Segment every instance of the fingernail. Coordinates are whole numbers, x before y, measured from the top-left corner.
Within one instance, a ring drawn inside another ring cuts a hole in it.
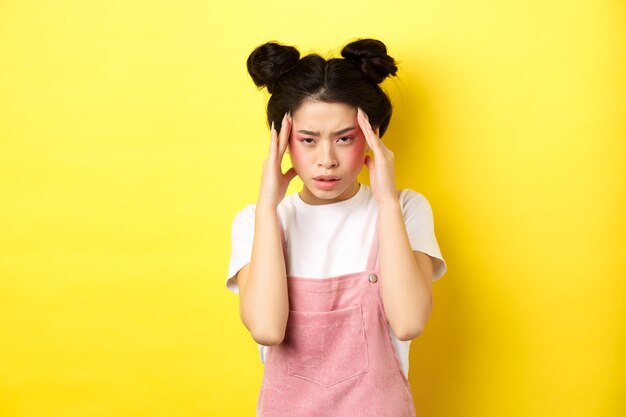
[[[274,121],[272,121],[271,125],[271,129],[273,132],[274,128]]]

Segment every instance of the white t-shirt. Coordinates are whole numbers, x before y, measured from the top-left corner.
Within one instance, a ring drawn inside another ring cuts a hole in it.
[[[278,206],[278,215],[285,234],[286,246],[289,252],[287,270],[288,275],[309,278],[330,277],[365,270],[370,247],[374,236],[378,207],[370,187],[362,183],[357,193],[349,199],[335,203],[320,205],[311,205],[304,202],[297,192],[286,196]],[[432,210],[428,201],[422,194],[410,189],[403,189],[400,195],[400,202],[410,243],[413,250],[422,252],[434,257],[432,280],[436,280],[443,276],[447,268],[436,240]],[[235,276],[241,268],[250,262],[254,235],[255,205],[250,204],[236,214],[232,224],[232,248],[226,283],[227,288],[235,293],[240,293]],[[390,330],[390,335],[403,371],[408,378],[408,365],[410,341],[400,341]],[[260,359],[264,364],[267,347],[259,344]]]

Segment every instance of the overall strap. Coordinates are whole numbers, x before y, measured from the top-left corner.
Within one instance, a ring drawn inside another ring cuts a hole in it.
[[[378,255],[379,249],[379,238],[378,234],[379,224],[378,217],[377,215],[375,226],[374,235],[372,241],[368,258],[366,270],[369,271],[377,271],[379,266],[379,259]]]
[[[378,271],[380,267],[379,250],[379,220],[380,216],[377,214],[376,220],[374,234],[371,245],[367,263],[367,271]],[[402,190],[398,190],[397,194],[399,199]]]

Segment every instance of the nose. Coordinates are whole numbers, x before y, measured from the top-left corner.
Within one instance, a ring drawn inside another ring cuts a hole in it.
[[[320,146],[320,153],[318,157],[319,159],[318,165],[323,168],[328,169],[337,167],[338,163],[336,156],[335,151],[332,145],[326,143],[322,146]]]

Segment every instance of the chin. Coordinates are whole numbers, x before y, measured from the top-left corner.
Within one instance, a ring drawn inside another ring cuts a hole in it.
[[[341,196],[347,192],[351,185],[344,187],[328,190],[321,190],[316,187],[315,184],[311,184],[309,191],[312,195],[321,200],[330,200],[335,199]]]

